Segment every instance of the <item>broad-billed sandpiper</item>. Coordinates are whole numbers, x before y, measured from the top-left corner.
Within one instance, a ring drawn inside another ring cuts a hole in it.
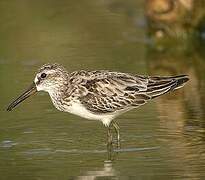
[[[120,141],[120,133],[118,124],[113,120],[119,115],[125,112],[138,107],[153,99],[166,93],[182,87],[189,79],[187,75],[171,76],[145,76],[119,72],[114,72],[105,70],[87,71],[82,70],[73,72],[71,73],[67,72],[65,68],[57,64],[46,64],[40,68],[35,77],[33,84],[21,95],[8,106],[7,110],[10,111],[17,105],[33,94],[38,91],[44,91],[48,92],[54,105],[58,110],[71,113],[88,119],[97,120],[101,121],[107,128],[108,138],[108,143],[112,142],[111,126],[117,131],[117,140]]]

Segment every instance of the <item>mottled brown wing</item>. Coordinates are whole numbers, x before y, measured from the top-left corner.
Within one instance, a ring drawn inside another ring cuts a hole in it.
[[[74,80],[78,83],[75,83],[81,91],[80,99],[82,104],[89,110],[96,113],[101,113],[112,112],[120,110],[128,109],[132,107],[136,107],[145,104],[148,100],[162,95],[173,90],[183,87],[183,86],[189,79],[187,75],[158,77],[160,76],[149,77],[145,76],[132,75],[125,73],[121,73],[105,71],[92,71],[94,72],[80,71],[82,72],[77,72],[77,76],[75,73],[75,77],[80,76]]]
[[[180,88],[184,86],[184,85],[189,79],[187,75],[181,75],[177,76],[169,76],[161,77],[157,76],[149,77],[148,85],[147,87],[146,94],[150,96],[152,99],[162,95],[173,90],[179,89]]]
[[[132,106],[138,106],[143,104],[151,98],[146,94],[148,80],[146,77],[140,76],[134,76],[127,74],[123,73],[107,72],[101,71],[100,74],[95,74],[95,76],[89,75],[90,79],[85,76],[81,82],[78,86],[81,86],[81,89],[86,87],[87,93],[80,98],[82,104],[89,110],[95,113],[103,113],[112,112],[129,108]]]

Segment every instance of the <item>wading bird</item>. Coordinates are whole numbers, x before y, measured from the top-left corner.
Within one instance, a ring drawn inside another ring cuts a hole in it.
[[[125,112],[138,107],[153,99],[166,93],[180,88],[189,80],[187,75],[171,76],[145,76],[126,73],[108,71],[104,70],[88,71],[80,70],[82,71],[76,71],[71,73],[67,72],[65,68],[57,64],[46,64],[40,68],[35,77],[33,84],[21,95],[8,106],[7,110],[10,111],[17,105],[31,95],[38,91],[44,91],[48,92],[54,105],[58,110],[71,113],[88,119],[97,120],[101,121],[107,128],[108,139],[108,143],[112,143],[112,138],[111,127],[114,127],[117,133],[117,140],[120,141],[120,130],[118,125],[114,119],[121,114]]]

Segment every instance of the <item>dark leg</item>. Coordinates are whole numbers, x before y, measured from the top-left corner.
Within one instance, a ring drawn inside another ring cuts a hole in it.
[[[108,143],[107,146],[107,160],[104,162],[108,163],[112,162],[113,154],[113,144],[112,143]]]
[[[112,134],[110,126],[108,128],[107,126],[107,131],[108,143],[109,145],[112,144]]]
[[[119,143],[120,139],[120,127],[118,125],[114,120],[112,123],[115,130],[117,134],[117,140]]]
[[[112,143],[113,137],[112,139],[111,125],[109,126],[107,126],[107,154],[108,156],[106,161],[104,162],[109,163],[112,161],[113,147],[113,143],[112,145],[113,141]]]
[[[114,121],[113,120],[112,124],[117,134],[117,145],[119,149],[120,147],[120,128],[116,122]]]

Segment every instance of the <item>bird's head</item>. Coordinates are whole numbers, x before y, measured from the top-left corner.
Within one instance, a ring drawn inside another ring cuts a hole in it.
[[[65,69],[61,66],[57,64],[46,64],[42,66],[37,73],[33,82],[29,88],[16,99],[8,106],[7,111],[11,111],[13,108],[26,99],[33,94],[34,94],[38,91],[45,91],[49,93],[50,94],[55,93],[59,91],[63,85],[66,85],[68,77],[68,74]]]
[[[53,91],[58,89],[62,85],[67,82],[68,75],[65,69],[61,66],[57,64],[47,64],[43,66],[39,69],[39,70],[35,77],[34,82],[37,91],[45,91],[49,93],[50,93]]]

